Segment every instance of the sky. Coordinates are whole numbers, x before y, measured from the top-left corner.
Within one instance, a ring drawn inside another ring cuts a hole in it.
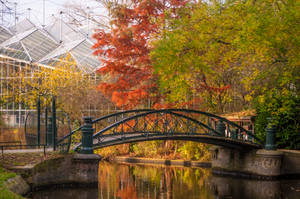
[[[16,0],[17,4],[17,13],[20,13],[20,18],[26,17],[33,21],[38,23],[41,24],[43,23],[43,2],[44,0]],[[63,0],[45,0],[45,20],[49,21],[52,14],[58,15],[57,14],[63,7],[65,1]],[[28,10],[28,8],[31,8],[30,12]],[[29,14],[29,12],[30,13],[30,17]]]
[[[48,24],[53,19],[52,15],[59,16],[59,12],[64,9],[64,5],[69,4],[80,4],[84,7],[87,7],[96,8],[102,12],[104,10],[100,4],[98,3],[93,2],[93,0],[0,0],[2,2],[3,2],[9,7],[14,10],[16,4],[16,8],[18,17],[18,21],[19,21],[25,18],[31,18],[29,19],[38,25],[42,25],[43,23],[43,5],[45,2],[45,24]],[[13,16],[11,17],[10,18],[10,23],[14,24],[14,16]],[[2,6],[2,11],[3,9],[3,4]]]

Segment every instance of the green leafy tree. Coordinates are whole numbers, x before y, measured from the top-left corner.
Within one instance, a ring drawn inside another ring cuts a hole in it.
[[[300,46],[300,28],[297,24],[300,19],[300,1],[259,1],[254,4],[245,6],[245,12],[248,13],[245,21],[241,25],[242,29],[237,42],[242,53],[241,59],[242,61],[241,68],[246,75],[242,82],[249,93],[246,97],[250,100],[253,100],[257,113],[256,128],[256,132],[263,140],[265,137],[265,130],[267,123],[267,118],[271,117],[274,123],[277,127],[277,144],[279,148],[299,149],[300,138],[299,125],[300,127],[299,108],[299,102]]]
[[[291,0],[272,0],[236,1],[202,1],[181,9],[181,14],[178,18],[168,20],[168,27],[157,36],[157,40],[153,42],[154,48],[151,55],[155,70],[159,77],[159,86],[171,102],[185,102],[193,98],[198,97],[204,110],[219,112],[230,111],[234,109],[226,109],[226,105],[230,104],[234,100],[239,100],[243,106],[236,110],[251,107],[256,108],[260,124],[265,124],[267,116],[275,117],[275,121],[279,126],[278,139],[278,146],[296,148],[295,143],[287,144],[296,136],[300,137],[297,129],[299,122],[295,114],[299,100],[300,70],[300,2]],[[265,125],[259,125],[257,132],[265,131]],[[253,102],[257,102],[255,107]]]
[[[181,16],[169,21],[169,28],[162,32],[153,44],[155,48],[151,53],[152,58],[156,72],[159,76],[161,90],[168,96],[170,101],[186,101],[195,96],[201,97],[203,105],[208,105],[208,110],[225,111],[225,105],[233,100],[233,96],[242,101],[243,105],[276,85],[294,87],[300,82],[296,74],[299,74],[299,24],[299,2],[295,1],[226,1],[222,3],[214,1],[201,2],[182,9]]]
[[[171,102],[185,102],[195,98],[200,98],[200,102],[207,111],[212,111],[223,112],[226,104],[231,101],[230,94],[230,87],[235,84],[238,74],[237,66],[235,64],[237,61],[237,53],[233,53],[236,49],[232,42],[236,37],[235,18],[238,13],[232,13],[232,9],[224,9],[223,4],[199,2],[183,9],[179,18],[170,21],[169,25],[169,29],[161,33],[160,39],[153,43],[156,49],[150,53],[153,61],[156,72],[159,76],[159,81],[161,89],[168,97]]]

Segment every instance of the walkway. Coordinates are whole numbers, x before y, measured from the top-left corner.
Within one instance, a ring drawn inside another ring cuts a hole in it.
[[[49,152],[53,152],[53,148],[45,148],[44,150],[44,147],[40,147],[42,148],[34,149],[3,149],[2,154],[8,154],[23,153],[38,153]]]

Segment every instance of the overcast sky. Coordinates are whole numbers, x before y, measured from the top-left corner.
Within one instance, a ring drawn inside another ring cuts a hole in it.
[[[80,4],[84,7],[88,6],[92,8],[98,7],[98,11],[100,8],[101,10],[99,2],[97,4],[91,0],[0,0],[1,1],[5,3],[9,7],[14,10],[15,8],[15,3],[17,3],[16,6],[17,10],[18,18],[19,21],[26,17],[31,19],[30,20],[32,21],[38,25],[42,25],[43,23],[43,5],[45,2],[45,24],[49,23],[52,19],[51,15],[59,16],[59,11],[63,10],[63,6],[67,4]],[[11,21],[14,21],[14,17],[12,17]]]

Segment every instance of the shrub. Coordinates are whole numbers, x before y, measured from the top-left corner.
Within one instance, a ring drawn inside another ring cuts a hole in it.
[[[279,92],[278,90],[271,90],[265,94],[258,97],[255,101],[255,106],[257,114],[255,125],[255,132],[257,136],[263,140],[267,139],[266,138],[266,129],[268,121],[267,118],[272,118],[272,123],[276,125],[277,129],[276,136],[276,143],[278,148],[295,149],[300,149],[300,133],[299,129],[300,125],[300,105],[299,103],[300,101],[298,96],[292,92],[287,90]]]

